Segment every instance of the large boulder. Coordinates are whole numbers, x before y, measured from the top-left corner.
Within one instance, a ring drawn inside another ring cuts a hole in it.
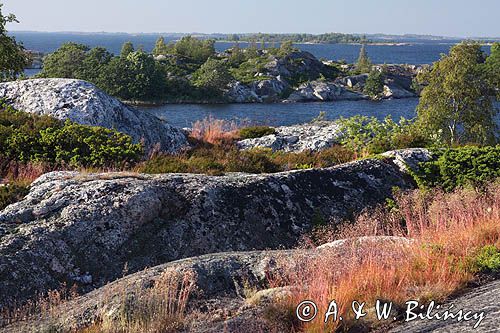
[[[319,121],[313,123],[289,126],[284,126],[275,128],[275,133],[267,136],[239,141],[238,145],[240,149],[269,148],[275,151],[298,152],[307,150],[314,151],[318,151],[329,148],[338,143],[341,136],[340,126],[336,122],[326,121]]]
[[[104,127],[117,130],[131,136],[135,142],[143,141],[147,151],[156,146],[166,152],[176,152],[187,146],[187,137],[182,131],[151,115],[127,106],[115,98],[108,95],[92,84],[81,80],[65,79],[31,79],[4,83],[0,83],[0,97],[17,109],[22,111],[39,115],[48,115],[63,120],[68,119],[80,124]]]
[[[58,288],[62,282],[79,285],[83,290],[91,290],[121,276],[125,267],[131,272],[179,259],[209,253],[295,247],[301,236],[312,228],[319,215],[336,224],[368,207],[381,203],[392,194],[393,188],[409,189],[415,186],[413,179],[400,169],[391,158],[358,161],[332,168],[304,170],[265,175],[231,174],[220,177],[188,174],[146,175],[126,173],[84,174],[73,172],[57,172],[44,175],[32,184],[29,195],[23,200],[0,211],[0,306],[32,297],[38,293]]]

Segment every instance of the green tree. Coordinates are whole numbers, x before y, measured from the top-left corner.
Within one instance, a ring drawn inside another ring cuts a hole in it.
[[[215,94],[220,93],[228,84],[233,78],[229,72],[227,66],[223,61],[217,60],[210,58],[194,73],[192,79],[193,83],[196,87],[208,89]]]
[[[111,95],[122,99],[129,100],[133,97],[129,91],[128,86],[131,79],[130,71],[128,69],[128,62],[127,57],[122,56],[111,59],[110,62],[102,70],[98,79],[99,87]]]
[[[384,81],[383,74],[381,71],[377,70],[372,70],[369,75],[366,81],[363,92],[367,95],[374,99],[378,97],[383,93],[384,89]]]
[[[232,68],[233,67],[237,67],[241,65],[245,60],[246,62],[246,57],[242,51],[238,42],[236,42],[234,46],[230,51],[230,56],[228,60]]]
[[[494,142],[496,133],[496,126],[494,120],[497,111],[493,106],[491,97],[494,92],[484,64],[485,55],[481,50],[481,45],[473,42],[463,42],[453,47],[448,55],[443,55],[441,59],[433,65],[432,70],[417,78],[422,82],[426,81],[427,85],[422,91],[420,102],[417,108],[419,125],[431,134],[440,136],[442,140],[450,145],[471,142],[484,144]]]
[[[294,46],[292,41],[288,40],[281,43],[278,53],[278,56],[282,56],[280,57],[286,56],[298,50],[294,47]]]
[[[114,56],[104,48],[100,47],[97,47],[90,50],[86,55],[82,63],[81,68],[77,69],[75,75],[76,78],[88,81],[100,86],[99,81],[100,74],[109,63]]]
[[[486,65],[491,84],[496,88],[497,99],[500,99],[500,43],[497,42],[493,44],[491,48],[491,52],[490,56],[486,59]]]
[[[112,95],[125,100],[134,100],[147,101],[159,99],[166,90],[166,79],[163,71],[160,65],[155,61],[151,55],[143,51],[134,51],[126,57],[114,57],[103,70],[99,78],[100,87]]]
[[[152,52],[154,56],[165,55],[166,55],[169,53],[169,49],[168,45],[166,45],[163,37],[159,37]]]
[[[78,72],[83,68],[83,64],[89,50],[87,46],[70,42],[64,44],[57,50],[53,53],[47,56],[44,61],[44,66],[42,71],[39,75],[40,77],[59,78],[78,78]]]
[[[359,73],[368,73],[370,72],[372,68],[372,64],[367,54],[366,48],[366,44],[362,44],[359,55],[356,65],[356,71]]]
[[[14,38],[7,35],[6,25],[7,23],[18,22],[13,14],[3,16],[2,9],[3,4],[0,3],[0,81],[11,80],[16,79],[18,75],[22,73],[29,62],[29,58],[26,53],[22,45],[18,44]]]
[[[194,62],[201,64],[205,62],[211,57],[215,55],[215,40],[200,40],[195,38],[191,36],[186,36],[176,43],[173,49],[174,54],[187,58]]]
[[[132,42],[127,42],[123,44],[121,51],[120,56],[125,58],[131,53],[135,51]]]

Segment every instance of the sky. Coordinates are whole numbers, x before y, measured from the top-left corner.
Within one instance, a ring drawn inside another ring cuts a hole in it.
[[[500,11],[500,0],[317,0],[313,1],[295,0],[39,0],[0,0],[4,4],[3,13],[15,13],[20,23],[8,25],[8,30],[52,31],[111,32],[127,32],[131,33],[148,32],[216,33],[271,32],[280,33],[293,32],[314,33],[335,32],[352,33],[425,34],[455,37],[500,37],[500,24],[498,18]]]

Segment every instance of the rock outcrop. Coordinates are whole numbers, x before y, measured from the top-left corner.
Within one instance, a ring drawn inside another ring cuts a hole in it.
[[[284,102],[304,102],[325,101],[348,100],[360,100],[367,99],[368,97],[358,92],[350,90],[343,86],[336,83],[317,81],[312,81],[301,85],[293,92],[290,95]]]
[[[294,247],[299,238],[313,226],[313,222],[318,215],[337,223],[391,196],[393,187],[407,189],[415,187],[414,181],[395,164],[392,158],[359,161],[327,169],[305,170],[266,175],[230,174],[221,177],[188,174],[148,175],[116,173],[96,174],[82,174],[71,172],[58,172],[46,174],[33,183],[29,195],[22,201],[8,207],[0,213],[0,284],[1,306],[15,300],[22,301],[40,292],[58,288],[61,282],[76,283],[85,290],[91,290],[121,276],[125,266],[131,272],[182,258],[217,252]]]
[[[164,152],[176,152],[187,146],[187,137],[182,131],[151,115],[127,106],[116,99],[108,95],[93,85],[85,81],[68,79],[32,79],[20,81],[0,83],[0,98],[4,100],[18,110],[40,115],[48,115],[62,120],[69,119],[80,124],[104,127],[114,129],[129,135],[137,142],[143,141],[148,151],[157,145]]]
[[[275,128],[275,134],[265,136],[258,138],[242,140],[238,142],[239,149],[265,148],[269,148],[275,151],[298,152],[307,150],[314,151],[318,151],[329,148],[336,144],[341,136],[340,127],[336,122],[328,121],[320,121],[312,123],[290,126],[284,126]]]
[[[474,329],[474,325],[477,323],[477,319],[470,319],[471,315],[467,316],[469,321],[450,318],[447,320],[440,320],[436,319],[432,320],[415,320],[397,327],[389,331],[391,333],[409,333],[432,332],[439,333],[452,332],[457,333],[476,332],[481,333],[498,332],[499,328],[500,308],[500,279],[471,290],[463,295],[442,305],[440,309],[441,313],[453,306],[450,311],[455,314],[462,309],[464,314],[469,311],[473,314],[483,312],[484,318],[478,327]]]

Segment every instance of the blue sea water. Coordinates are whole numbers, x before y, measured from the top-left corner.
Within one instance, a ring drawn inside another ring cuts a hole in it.
[[[296,103],[254,104],[215,104],[210,105],[186,104],[165,105],[158,107],[141,109],[169,122],[177,127],[190,127],[196,121],[211,116],[221,119],[248,122],[255,124],[259,124],[275,126],[291,125],[308,122],[324,111],[326,115],[326,119],[330,120],[357,115],[373,116],[382,119],[389,115],[398,121],[401,117],[412,118],[416,115],[415,110],[418,103],[418,98],[402,99],[387,100],[375,102],[371,101],[344,101],[330,102]]]

